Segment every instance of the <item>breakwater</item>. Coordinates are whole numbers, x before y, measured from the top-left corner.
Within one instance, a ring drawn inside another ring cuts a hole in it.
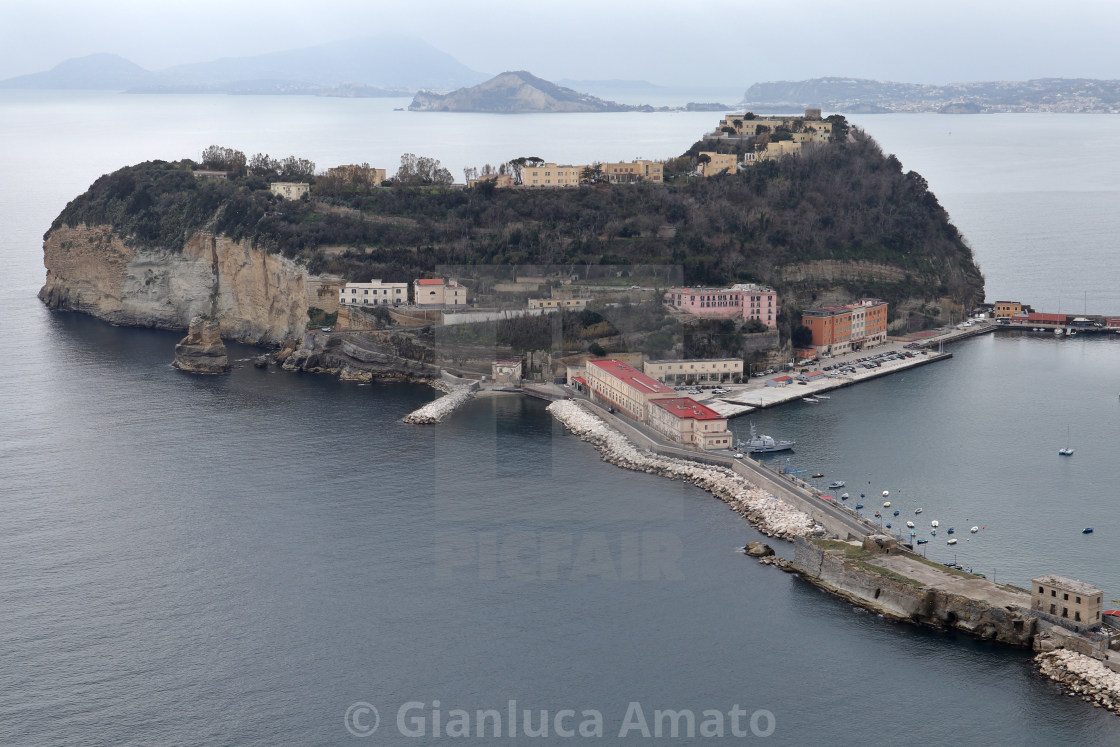
[[[557,401],[548,406],[547,410],[570,431],[597,448],[605,461],[620,467],[686,481],[700,487],[726,503],[764,534],[786,540],[813,534],[824,534],[825,530],[804,513],[793,508],[779,498],[751,483],[730,469],[642,452],[620,433],[573,401]]]
[[[1120,673],[1112,671],[1099,661],[1088,656],[1067,650],[1059,649],[1038,654],[1035,659],[1041,673],[1064,686],[1071,695],[1078,695],[1096,707],[1102,707],[1120,715]]]
[[[434,387],[447,393],[443,396],[419,408],[403,418],[404,422],[412,424],[432,424],[439,423],[445,417],[467,401],[479,390],[479,383],[475,381],[454,384],[441,380],[433,383]]]

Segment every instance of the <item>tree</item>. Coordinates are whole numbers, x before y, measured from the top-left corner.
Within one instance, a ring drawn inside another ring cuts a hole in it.
[[[314,162],[293,156],[289,156],[280,162],[280,177],[285,180],[294,180],[305,181],[309,180],[314,176],[316,167]]]
[[[243,176],[246,172],[246,158],[244,153],[237,150],[216,145],[211,145],[202,151],[202,167],[210,169],[230,171],[236,176]]]
[[[799,325],[793,329],[791,336],[791,340],[794,347],[808,347],[812,345],[812,330],[803,325]]]
[[[442,167],[439,160],[408,153],[401,156],[401,164],[394,178],[395,185],[402,186],[427,186],[431,185],[448,186],[454,182],[451,174],[446,168]]]
[[[263,153],[257,153],[248,161],[248,170],[250,174],[267,178],[278,178],[280,170],[280,162]]]

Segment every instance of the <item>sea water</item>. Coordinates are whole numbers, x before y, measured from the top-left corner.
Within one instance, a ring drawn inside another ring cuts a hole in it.
[[[232,374],[199,379],[169,367],[178,333],[118,328],[75,314],[48,311],[33,297],[43,280],[41,236],[63,205],[102,173],[144,159],[194,157],[209,144],[312,158],[321,166],[365,161],[389,168],[405,150],[440,158],[455,169],[529,154],[562,161],[675,155],[716,122],[716,115],[647,114],[496,117],[395,112],[391,102],[262,97],[3,93],[2,234],[0,409],[0,744],[345,744],[377,727],[368,743],[438,743],[462,709],[490,743],[498,720],[520,743],[546,723],[551,744],[597,711],[604,743],[648,743],[635,719],[639,708],[652,738],[671,734],[675,712],[680,736],[712,710],[730,739],[734,712],[747,739],[783,744],[863,744],[880,738],[928,743],[1113,744],[1120,740],[1120,721],[1062,693],[1034,672],[1029,654],[947,633],[887,622],[743,556],[739,547],[760,536],[723,504],[696,488],[615,468],[557,425],[538,402],[514,397],[478,398],[437,427],[405,426],[399,418],[436,394],[410,384],[365,386],[247,366],[255,350],[231,344]],[[865,492],[889,489],[899,505],[958,528],[957,561],[1020,586],[1043,572],[1077,576],[1119,596],[1111,539],[1118,531],[1108,497],[1116,483],[1117,347],[1111,340],[1046,339],[1000,334],[955,345],[954,359],[837,392],[821,406],[793,405],[756,414],[761,430],[799,441],[791,461]],[[1108,253],[1076,230],[1110,231],[1115,188],[1085,156],[1086,193],[1048,171],[1042,144],[1082,132],[1115,149],[1094,119],[1077,116],[959,117],[892,115],[858,120],[909,167],[923,172],[968,238],[998,295],[1048,306],[1050,287],[1059,282],[1069,303],[1086,294],[1090,312],[1120,313],[1118,300],[1092,288],[1113,271]],[[1038,277],[1011,270],[1025,247],[999,227],[1033,222],[1069,226],[1048,251],[1060,258]],[[953,150],[929,139],[945,128],[1011,146]],[[1067,424],[1076,455],[1060,460]],[[948,548],[930,543],[929,557],[950,559]]]

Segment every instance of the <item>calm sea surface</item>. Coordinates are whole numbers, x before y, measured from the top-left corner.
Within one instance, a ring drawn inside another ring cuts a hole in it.
[[[0,258],[0,343],[0,744],[357,744],[344,717],[355,702],[378,707],[381,725],[367,744],[439,743],[454,710],[494,709],[502,712],[503,730],[527,741],[523,715],[510,725],[507,702],[532,711],[531,730],[549,710],[548,742],[560,741],[553,718],[564,710],[602,715],[602,743],[645,743],[630,704],[638,703],[654,736],[654,709],[721,711],[729,741],[733,706],[773,744],[861,744],[882,739],[937,744],[1118,744],[1120,720],[1066,696],[1033,672],[1028,654],[876,618],[743,557],[736,549],[758,534],[700,490],[605,465],[594,450],[563,432],[538,403],[515,398],[478,399],[436,428],[406,427],[399,418],[435,395],[414,385],[361,386],[240,366],[228,377],[193,378],[169,368],[175,333],[116,328],[79,315],[47,312],[33,296],[42,283],[41,236],[63,206],[101,174],[141,159],[195,157],[209,144],[311,158],[321,166],[364,161],[391,169],[405,150],[441,159],[451,170],[532,154],[558,161],[672,156],[718,120],[715,114],[643,114],[501,117],[393,112],[403,101],[251,97],[158,97],[0,93]],[[895,508],[963,530],[956,559],[1004,582],[1024,584],[1035,574],[1057,572],[1099,584],[1108,598],[1120,596],[1114,492],[1120,481],[1120,341],[992,335],[956,346],[951,360],[834,393],[826,405],[793,405],[755,416],[762,430],[799,441],[791,463],[875,496],[889,488]],[[1120,132],[1113,117],[879,115],[856,119],[909,167],[923,173],[974,248],[993,298],[1019,299],[1049,310],[1120,313],[1113,238],[1120,233]],[[939,540],[927,545],[930,557],[948,561],[954,554]],[[359,733],[374,717],[359,707],[348,724]],[[1076,456],[1058,459],[1068,429]],[[254,350],[232,345],[232,357],[246,359]],[[629,708],[634,728],[619,738]]]

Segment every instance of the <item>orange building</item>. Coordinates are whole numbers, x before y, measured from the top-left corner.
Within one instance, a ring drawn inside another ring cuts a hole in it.
[[[842,306],[824,307],[806,310],[802,316],[802,324],[812,332],[812,346],[820,353],[841,353],[881,344],[886,341],[888,304],[876,299],[863,299],[855,303]]]

